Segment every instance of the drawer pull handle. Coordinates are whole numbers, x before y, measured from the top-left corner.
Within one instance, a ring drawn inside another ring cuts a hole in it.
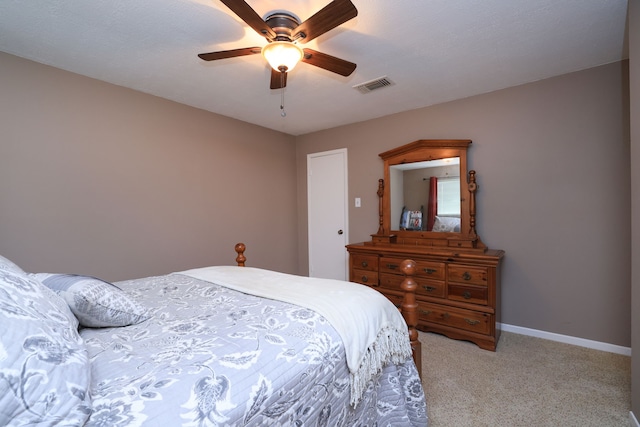
[[[472,277],[470,273],[468,272],[464,272],[464,275],[463,273],[462,278],[466,281],[467,281],[471,280],[471,276]]]
[[[363,266],[361,267],[366,267],[364,268],[368,267],[368,265],[367,261],[362,261],[361,265]]]
[[[436,288],[432,286],[426,286],[426,285],[422,287],[428,292],[432,292],[436,290]]]
[[[468,324],[473,326],[478,324],[481,322],[478,320],[474,320],[465,318],[465,320]]]
[[[419,309],[420,313],[425,315],[429,315],[431,312],[432,311],[421,309]]]
[[[361,280],[362,280],[363,283],[367,283],[368,281],[368,277],[366,276],[362,276]]]
[[[387,264],[387,268],[391,269],[392,270],[399,268],[397,264]]]
[[[437,270],[435,269],[427,268],[422,269],[428,274],[430,275],[437,272]]]
[[[449,319],[450,315],[451,314],[444,312],[446,313],[442,314],[442,318],[446,320]]]
[[[466,299],[471,299],[472,296],[470,292],[469,291],[465,291],[463,294],[463,297]]]

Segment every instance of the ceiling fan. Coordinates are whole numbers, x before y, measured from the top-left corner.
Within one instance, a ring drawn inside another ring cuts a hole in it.
[[[248,25],[269,42],[264,48],[252,47],[198,54],[202,60],[209,61],[263,53],[262,54],[272,66],[270,88],[275,89],[285,88],[287,72],[292,70],[299,61],[348,77],[356,69],[356,64],[336,57],[307,48],[299,48],[298,43],[304,44],[357,16],[357,10],[350,0],[334,0],[322,9],[303,22],[289,12],[275,12],[262,19],[244,0],[220,0]]]

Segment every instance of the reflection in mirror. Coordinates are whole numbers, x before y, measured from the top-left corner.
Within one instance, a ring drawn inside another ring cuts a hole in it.
[[[411,231],[460,232],[460,219],[461,215],[460,196],[460,157],[454,157],[434,160],[393,165],[389,167],[391,203],[391,224],[394,229]]]

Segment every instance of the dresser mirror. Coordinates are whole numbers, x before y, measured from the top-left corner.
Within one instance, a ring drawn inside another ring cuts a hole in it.
[[[413,231],[460,232],[461,204],[460,157],[454,157],[427,161],[398,164],[390,166],[389,181],[390,196],[391,222],[392,228],[396,224],[399,230]]]
[[[481,249],[485,247],[475,233],[475,193],[477,186],[475,180],[475,171],[467,171],[467,152],[472,140],[419,140],[380,154],[384,162],[384,179],[380,184],[378,195],[381,196],[380,213],[380,227],[373,242],[433,246],[461,247]]]

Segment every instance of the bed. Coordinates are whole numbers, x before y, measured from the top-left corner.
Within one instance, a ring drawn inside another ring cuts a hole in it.
[[[244,245],[236,245],[238,265],[202,268],[110,284],[97,278],[66,274],[28,273],[6,258],[0,257],[0,425],[80,426],[427,426],[427,410],[420,376],[412,357],[411,332],[397,308],[379,293],[367,287],[347,282],[302,277],[244,266]],[[406,288],[411,291],[411,280],[407,280]]]

